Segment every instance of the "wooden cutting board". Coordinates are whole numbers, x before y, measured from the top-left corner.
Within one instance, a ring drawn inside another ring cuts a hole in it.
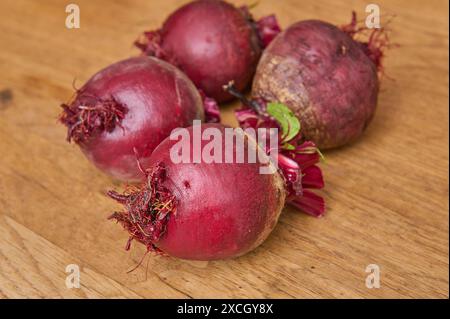
[[[104,196],[106,190],[121,186],[93,168],[76,147],[65,142],[65,129],[57,123],[60,102],[71,98],[73,79],[79,86],[95,72],[111,63],[138,53],[131,44],[141,31],[158,27],[169,13],[186,1],[167,0],[77,1],[81,12],[81,29],[65,28],[65,1],[51,0],[33,1],[1,0],[0,7],[0,297],[142,297],[183,298],[220,297],[287,298],[332,297],[373,298],[448,297],[448,164],[448,97],[448,1],[377,1],[384,16],[396,16],[391,25],[393,42],[400,46],[389,51],[385,66],[388,77],[384,79],[376,118],[364,136],[353,145],[326,153],[327,163],[322,165],[327,183],[324,193],[328,207],[327,217],[316,219],[286,208],[275,231],[260,248],[240,259],[205,263],[181,261],[172,258],[148,256],[140,268],[128,274],[144,255],[144,248],[136,244],[129,253],[123,250],[128,235],[117,225],[105,220],[110,212],[120,207]],[[351,9],[364,15],[366,1],[341,1],[262,0],[253,11],[256,17],[275,12],[284,28],[297,20],[316,18],[339,24],[349,22]],[[78,265],[81,272],[81,288],[66,288],[66,267],[70,264]],[[366,288],[366,266],[376,264],[380,270],[380,288]],[[225,123],[234,124],[232,109],[238,105],[229,105],[224,108]],[[235,4],[246,4],[244,0],[235,0]]]

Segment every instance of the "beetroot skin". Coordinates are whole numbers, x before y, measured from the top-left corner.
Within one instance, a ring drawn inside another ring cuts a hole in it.
[[[161,251],[174,257],[197,260],[212,260],[236,257],[244,254],[255,248],[265,240],[275,226],[284,205],[286,193],[282,176],[278,173],[267,175],[259,174],[260,163],[227,164],[223,163],[174,164],[170,157],[170,148],[178,142],[166,138],[151,155],[147,172],[147,183],[140,189],[121,195],[110,191],[110,196],[125,205],[127,211],[113,214],[111,218],[120,222],[130,233],[129,247],[132,240],[136,240],[146,245],[149,251]],[[225,127],[219,124],[201,125],[202,130],[212,127],[218,128],[224,137]],[[259,147],[255,142],[247,138],[245,144],[247,148]],[[192,142],[192,126],[189,130]],[[202,148],[208,143],[203,141]]]
[[[218,0],[197,0],[189,3],[181,7],[168,17],[160,30],[145,33],[135,44],[146,54],[163,59],[177,66],[186,73],[196,85],[200,89],[208,96],[213,98],[219,102],[224,102],[233,98],[228,94],[221,87],[233,79],[238,89],[242,90],[247,87],[253,76],[263,48],[279,33],[280,29],[274,16],[270,16],[255,22],[246,8],[237,8],[226,2]]]
[[[362,30],[356,27],[356,19],[355,14],[351,25],[345,26],[342,30],[328,23],[314,20],[298,22],[277,36],[264,53],[259,64],[253,84],[252,93],[253,97],[286,104],[300,119],[304,136],[314,142],[322,149],[338,147],[354,141],[361,135],[373,118],[376,108],[379,89],[378,68],[381,68],[382,45],[379,41],[380,30],[373,31],[368,43],[357,42],[353,37]]]
[[[62,105],[64,110],[60,119],[68,128],[68,140],[76,142],[87,157],[91,161],[101,170],[117,179],[124,181],[135,181],[142,180],[143,176],[136,164],[137,157],[144,165],[149,162],[150,155],[159,143],[168,136],[174,128],[191,126],[194,119],[204,119],[204,111],[201,96],[190,80],[180,71],[173,66],[155,58],[142,56],[137,58],[133,58],[116,63],[102,70],[92,77],[81,89],[77,90],[75,97],[70,103]]]

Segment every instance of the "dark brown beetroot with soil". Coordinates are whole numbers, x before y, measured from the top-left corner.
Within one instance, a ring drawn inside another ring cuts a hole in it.
[[[265,51],[258,66],[253,85],[252,96],[286,104],[300,119],[304,136],[322,149],[338,147],[354,141],[361,135],[373,118],[376,108],[379,89],[378,69],[382,53],[377,43],[362,43],[351,38],[358,32],[354,25],[346,26],[345,32],[335,26],[321,21],[311,20],[296,23],[280,34],[275,39]]]

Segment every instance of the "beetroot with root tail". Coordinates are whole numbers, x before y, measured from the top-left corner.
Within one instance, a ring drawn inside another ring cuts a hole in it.
[[[237,8],[227,2],[219,0],[197,0],[183,6],[170,15],[159,30],[155,31],[145,32],[135,44],[146,54],[163,59],[177,66],[187,74],[200,90],[220,103],[230,100],[231,96],[222,90],[222,86],[233,80],[239,89],[243,90],[250,84],[262,51],[280,31],[280,29],[274,15],[263,18],[258,21],[253,20],[247,7]]]
[[[382,71],[381,59],[388,41],[386,32],[382,29],[367,30],[358,26],[355,13],[353,14],[352,23],[341,28],[322,21],[312,20],[295,23],[279,35],[265,51],[258,66],[252,89],[252,96],[268,101],[285,103],[301,121],[303,135],[323,149],[335,148],[355,141],[365,130],[373,118],[376,108],[379,89],[379,75]],[[365,32],[369,32],[368,41],[361,41],[358,37]]]
[[[144,56],[125,60],[114,64],[95,74],[83,87],[78,90],[70,103],[62,105],[63,111],[59,120],[68,127],[67,140],[77,143],[88,159],[104,172],[119,180],[130,182],[140,181],[144,178],[136,163],[137,155],[143,163],[147,163],[154,148],[176,128],[191,126],[194,119],[203,120],[206,115],[217,115],[218,106],[211,100],[205,98],[206,111],[204,107],[202,97],[194,85],[180,70],[165,62],[152,57]]]
[[[264,175],[259,173],[260,163],[249,164],[205,163],[174,163],[170,155],[172,150],[179,141],[168,138],[160,144],[151,157],[147,171],[147,182],[140,189],[121,195],[110,191],[110,196],[125,205],[126,211],[115,213],[110,217],[121,223],[130,234],[130,240],[136,240],[146,245],[149,250],[156,251],[160,250],[171,256],[184,259],[203,260],[225,259],[240,256],[255,248],[264,241],[274,227],[283,207],[286,194],[282,177],[278,174]],[[215,129],[221,136],[225,136],[225,127],[219,124],[201,125],[201,135],[207,129]],[[256,143],[246,137],[245,149],[258,147]],[[194,127],[189,128],[191,144],[193,145]],[[208,142],[202,140],[200,149],[203,151]],[[222,143],[223,154],[225,154],[225,143]]]
[[[149,251],[155,251],[179,258],[195,260],[213,260],[233,258],[246,254],[260,245],[269,235],[276,225],[281,212],[287,199],[300,209],[320,217],[324,211],[323,198],[303,188],[323,188],[323,179],[320,169],[315,165],[319,160],[313,144],[300,144],[290,152],[279,153],[280,166],[278,171],[269,155],[274,150],[262,148],[252,136],[241,130],[234,133],[241,136],[244,142],[243,154],[248,154],[249,150],[260,153],[256,162],[247,161],[230,163],[223,161],[210,163],[203,160],[194,164],[194,151],[189,155],[191,160],[184,163],[174,163],[171,153],[179,155],[178,140],[168,138],[160,144],[151,157],[149,165],[145,171],[148,180],[141,188],[131,189],[122,194],[112,191],[108,194],[124,206],[124,211],[114,213],[110,218],[120,223],[128,232],[130,236],[126,248],[129,249],[132,241],[137,241],[145,245]],[[226,128],[219,124],[207,124],[200,127],[200,136],[204,136],[207,129],[215,129],[214,139],[221,139],[222,151],[222,159],[226,151]],[[209,141],[201,140],[199,151],[204,154],[206,150],[211,155],[211,149],[207,148]],[[268,165],[273,168],[273,174],[261,174],[260,167]],[[269,128],[278,126],[272,118],[268,118],[263,127]],[[193,139],[195,127],[188,128],[191,145],[195,143]],[[280,142],[280,147],[285,147],[287,139],[283,138]],[[234,144],[232,158],[236,159],[237,149]]]

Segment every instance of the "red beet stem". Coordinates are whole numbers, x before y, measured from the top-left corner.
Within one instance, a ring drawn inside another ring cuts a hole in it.
[[[129,249],[132,241],[135,240],[142,243],[147,247],[148,251],[161,252],[155,245],[165,232],[170,215],[176,213],[176,198],[171,192],[161,185],[166,178],[166,171],[164,166],[161,164],[156,166],[150,171],[146,172],[148,179],[141,189],[135,189],[126,194],[120,194],[114,191],[109,191],[108,195],[112,198],[126,207],[126,212],[114,212],[109,218],[117,221],[129,232],[130,237],[125,249]]]
[[[257,29],[259,37],[262,43],[262,47],[265,48],[269,45],[276,36],[281,32],[281,28],[279,25],[275,15],[270,15],[260,19],[256,22],[257,26]]]
[[[380,28],[370,29],[365,26],[362,26],[360,22],[357,19],[357,15],[354,10],[352,13],[352,18],[350,23],[346,25],[341,26],[341,30],[346,33],[362,46],[364,52],[372,61],[376,66],[379,72],[379,73],[383,73],[383,66],[382,62],[385,55],[385,50],[389,47],[390,43],[389,37],[387,32],[385,28]],[[367,40],[361,40],[360,35],[368,32],[369,32]]]
[[[277,35],[281,32],[281,28],[274,14],[266,16],[256,21],[254,19],[252,15],[248,6],[243,6],[239,8],[247,20],[248,20],[255,30],[260,40],[260,44],[263,49],[267,47]]]
[[[287,202],[292,204],[304,212],[311,215],[318,217],[322,216],[325,211],[325,203],[322,197],[305,189],[322,189],[324,186],[324,181],[321,169],[315,164],[319,163],[321,156],[320,152],[314,143],[310,141],[305,141],[304,137],[300,133],[289,142],[289,148],[286,148],[285,141],[280,139],[278,147],[278,165],[283,177],[284,177],[286,189],[288,193]],[[236,117],[242,129],[249,128],[257,129],[261,127],[267,128],[271,127],[280,128],[280,125],[266,112],[267,102],[261,99],[248,99],[234,87],[232,82],[223,88],[234,96],[240,99],[244,105],[243,109],[236,111]],[[271,150],[266,150],[269,156]]]
[[[208,123],[220,123],[221,119],[219,106],[216,100],[212,98],[206,96],[203,91],[199,90],[201,96],[203,101],[203,105],[205,114],[205,122]]]
[[[316,217],[322,217],[325,210],[325,203],[323,198],[312,192],[305,190],[302,197],[292,198],[287,199],[289,203],[293,206],[310,215]]]
[[[85,141],[89,138],[104,131],[112,132],[117,125],[119,126],[127,111],[126,106],[118,102],[112,97],[103,100],[93,96],[83,96],[83,93],[78,92],[78,98],[69,104],[62,104],[63,111],[59,118],[62,123],[68,127],[67,139],[70,143],[72,140],[77,143],[81,143]]]
[[[223,89],[236,98],[241,101],[242,104],[248,107],[254,111],[259,115],[263,115],[264,111],[262,110],[262,106],[259,104],[257,100],[253,99],[247,99],[247,97],[236,88],[234,84],[234,81],[230,81],[228,84],[223,86]]]

